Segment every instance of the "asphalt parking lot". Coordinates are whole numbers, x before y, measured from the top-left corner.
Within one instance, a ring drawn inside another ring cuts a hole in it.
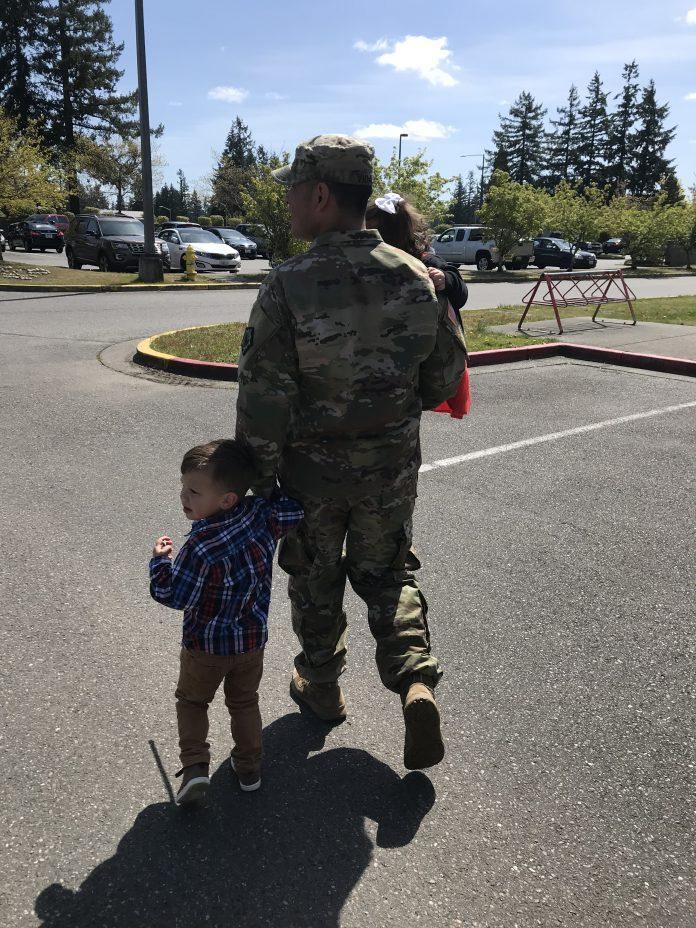
[[[154,745],[170,782],[178,766],[173,705],[180,617],[148,600],[147,563],[153,539],[167,530],[180,540],[187,526],[177,507],[178,464],[183,451],[195,442],[233,432],[235,386],[184,383],[97,360],[103,348],[184,322],[165,301],[125,306],[112,294],[33,299],[6,294],[0,307],[0,383],[4,465],[0,473],[0,563],[6,648],[2,680],[4,690],[1,925],[5,928],[198,928],[203,925],[401,928],[409,924],[464,928],[656,926],[691,928],[696,917],[693,552],[696,383],[683,378],[560,360],[473,370],[473,415],[460,422],[429,412],[422,421],[424,462],[416,519],[416,544],[424,566],[418,575],[429,602],[433,647],[446,668],[440,694],[448,754],[432,772],[404,775],[399,704],[379,683],[362,605],[350,594],[351,654],[345,681],[349,722],[329,731],[302,718],[286,692],[294,648],[282,573],[276,573],[262,702],[267,736],[263,790],[247,795],[236,792],[225,764],[229,744],[222,702],[212,712],[213,777],[209,808],[189,817],[172,807],[153,753]],[[213,321],[197,303],[195,322]]]

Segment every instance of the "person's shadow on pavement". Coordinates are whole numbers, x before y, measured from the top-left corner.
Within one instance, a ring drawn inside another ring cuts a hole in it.
[[[423,773],[412,773],[401,779],[394,771],[361,749],[338,748],[308,757],[323,747],[328,728],[320,722],[301,714],[289,714],[272,723],[264,732],[266,760],[262,790],[251,794],[242,794],[226,762],[212,776],[207,807],[181,810],[168,803],[156,803],[144,809],[120,842],[116,854],[95,869],[76,892],[54,884],[41,891],[34,906],[44,928],[198,928],[208,924],[212,928],[273,926],[337,928],[342,906],[371,860],[373,845],[364,828],[365,817],[377,822],[377,846],[402,847],[411,841],[436,798],[431,782]]]

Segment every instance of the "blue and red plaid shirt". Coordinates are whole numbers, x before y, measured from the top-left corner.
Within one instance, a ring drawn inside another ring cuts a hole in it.
[[[154,556],[150,562],[150,593],[156,601],[171,608],[184,610],[182,647],[219,655],[241,654],[265,647],[268,637],[267,623],[270,600],[273,558],[278,541],[302,520],[304,513],[299,503],[279,493],[274,493],[269,499],[249,495],[231,509],[193,523],[187,539],[173,563],[168,556]]]

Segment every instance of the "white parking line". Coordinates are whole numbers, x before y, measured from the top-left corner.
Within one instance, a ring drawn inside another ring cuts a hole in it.
[[[665,407],[644,412],[602,421],[570,429],[559,431],[477,451],[421,465],[420,473],[457,465],[469,461],[515,450],[520,448],[553,441],[618,425],[696,407],[696,401],[690,401],[682,404]]]

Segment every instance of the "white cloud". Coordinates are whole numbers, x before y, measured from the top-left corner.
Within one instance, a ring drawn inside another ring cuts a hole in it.
[[[170,100],[168,103],[169,106],[174,107],[180,107],[184,104],[180,101],[174,100]]]
[[[268,100],[275,101],[279,101],[287,99],[286,96],[276,92],[273,91],[265,93],[264,97]]]
[[[395,43],[392,50],[381,55],[376,59],[378,64],[392,67],[398,72],[414,71],[422,78],[432,85],[450,87],[458,83],[454,76],[442,66],[453,68],[452,51],[447,48],[447,37],[433,38],[410,35]]]
[[[696,25],[696,8],[690,9],[692,10],[687,11],[686,15],[685,20],[687,24]]]
[[[688,101],[696,101],[696,92],[692,92],[685,95],[684,99]]]
[[[230,103],[240,103],[248,97],[248,91],[241,88],[237,88],[232,86],[218,86],[209,90],[207,96],[211,99],[218,100]]]
[[[367,43],[363,40],[359,40],[355,42],[353,47],[359,51],[368,52],[386,51],[389,47],[389,42],[385,39],[380,39],[372,43]]]
[[[400,134],[405,133],[414,141],[425,141],[435,139],[444,139],[450,137],[457,129],[452,126],[447,126],[437,122],[420,119],[418,120],[408,120],[401,126],[394,124],[372,124],[355,130],[355,136],[362,138],[387,139],[398,139]]]
[[[354,43],[354,49],[365,52],[384,52],[376,58],[378,64],[392,67],[398,72],[413,71],[433,86],[455,86],[459,81],[449,72],[456,67],[452,60],[452,51],[447,48],[447,37],[433,38],[409,35],[391,45],[385,38],[372,43],[359,40]]]

